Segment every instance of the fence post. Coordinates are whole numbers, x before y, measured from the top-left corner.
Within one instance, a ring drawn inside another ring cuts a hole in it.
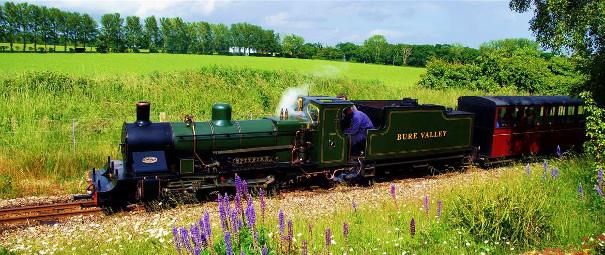
[[[166,113],[164,112],[160,112],[159,116],[160,122],[165,122],[166,120]]]
[[[72,141],[73,151],[74,155],[76,151],[76,139],[75,134],[76,124],[75,119],[72,119]]]

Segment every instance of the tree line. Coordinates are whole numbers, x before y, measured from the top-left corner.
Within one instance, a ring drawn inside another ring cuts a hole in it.
[[[466,62],[479,56],[479,50],[459,45],[438,44],[433,45],[389,44],[383,35],[374,35],[359,45],[349,42],[340,43],[334,46],[325,46],[319,43],[305,42],[303,37],[291,34],[281,38],[279,34],[272,30],[248,23],[237,23],[229,25],[204,22],[187,22],[179,17],[160,17],[150,16],[143,19],[137,16],[124,17],[117,13],[104,14],[98,22],[89,15],[25,3],[5,2],[0,8],[0,40],[9,44],[0,49],[14,51],[20,47],[22,51],[26,51],[27,45],[32,44],[28,51],[55,51],[55,45],[63,45],[63,51],[85,50],[89,47],[88,51],[107,52],[139,52],[143,49],[152,52],[191,54],[237,54],[349,61],[356,62],[395,65],[424,66],[430,58],[436,57],[452,61]]]

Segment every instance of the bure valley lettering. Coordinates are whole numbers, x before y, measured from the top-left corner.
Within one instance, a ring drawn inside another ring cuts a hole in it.
[[[425,131],[421,132],[405,133],[397,133],[396,135],[396,139],[397,141],[406,140],[427,139],[446,137],[448,133],[448,131],[443,130],[441,131]]]

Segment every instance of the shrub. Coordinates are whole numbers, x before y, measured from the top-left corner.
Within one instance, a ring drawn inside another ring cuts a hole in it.
[[[598,167],[605,167],[605,109],[598,107],[592,97],[592,94],[588,92],[584,92],[580,94],[584,102],[586,119],[586,130],[587,140],[584,145],[585,152],[593,157]]]

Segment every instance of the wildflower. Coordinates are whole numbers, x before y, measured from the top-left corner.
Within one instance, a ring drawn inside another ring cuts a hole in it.
[[[204,213],[204,228],[205,234],[208,239],[210,239],[212,235],[210,219],[210,217],[208,212],[207,209]]]
[[[201,253],[201,247],[197,246],[196,246],[194,250],[194,255],[200,255]]]
[[[242,200],[241,193],[236,193],[234,198],[234,202],[235,210],[238,214],[243,214]]]
[[[525,168],[527,176],[530,176],[531,174],[530,164],[528,163]]]
[[[578,189],[578,193],[581,198],[584,198],[584,192],[583,188],[582,183],[580,183]]]
[[[557,145],[556,151],[556,155],[559,159],[561,157],[562,153],[561,154],[561,149],[559,145]]]
[[[201,245],[200,234],[199,227],[196,225],[194,224],[190,226],[190,228],[191,238],[193,242],[195,247],[197,247]]]
[[[355,200],[352,200],[352,208],[355,213],[357,210],[357,204]]]
[[[344,224],[343,222],[343,235],[345,240],[348,240],[349,230],[349,225],[346,221]]]
[[[265,194],[264,190],[261,188],[259,191],[259,198],[261,213],[261,217],[263,222],[264,222],[265,212],[266,209]]]
[[[248,190],[248,185],[246,181],[244,179],[241,184],[241,192],[243,197],[247,196],[249,195]]]
[[[227,211],[224,204],[223,200],[220,194],[218,196],[219,214],[220,219],[222,228],[224,232],[228,231],[228,230],[227,221],[228,223],[227,216]]]
[[[172,230],[173,235],[173,239],[175,246],[176,249],[178,254],[181,254],[181,244],[180,240],[179,231],[175,225]]]
[[[229,232],[225,232],[224,235],[224,239],[226,250],[226,255],[233,255],[233,252],[231,240],[231,234]]]
[[[330,228],[326,228],[325,233],[325,244],[326,248],[328,248],[332,242],[332,237],[331,230]]]
[[[600,186],[602,185],[603,181],[603,169],[601,166],[598,171],[598,176],[597,181]]]
[[[396,188],[394,183],[391,183],[391,187],[390,191],[392,199],[395,200],[396,200]]]
[[[309,222],[307,225],[309,234],[309,236],[313,236],[313,227],[312,223]]]
[[[181,241],[183,242],[184,246],[189,252],[189,253],[193,253],[193,248],[192,250],[191,244],[189,241],[189,236],[188,232],[185,228],[181,228],[180,230],[181,236]]]
[[[430,213],[429,212],[429,199],[428,195],[425,195],[423,199],[423,206],[426,214]]]
[[[252,229],[254,227],[256,219],[256,215],[252,198],[249,194],[247,204],[246,214],[248,222],[248,226]]]
[[[551,171],[551,176],[554,180],[555,179],[557,178],[559,173],[558,168],[554,167],[556,168],[552,168]]]
[[[240,251],[240,255],[245,255],[245,253],[243,249],[241,250]]]
[[[241,194],[242,192],[242,181],[240,177],[236,174],[235,173],[235,178],[234,183],[236,191],[236,194]]]
[[[544,160],[543,165],[544,172],[543,175],[543,179],[546,179],[548,170],[548,165],[547,160]]]
[[[280,236],[282,238],[284,237],[285,227],[284,213],[283,210],[280,209],[278,216],[278,222],[279,226]]]
[[[232,211],[231,218],[231,227],[233,232],[236,233],[239,231],[239,227],[240,225],[239,220],[237,216],[237,212],[236,211]]]
[[[412,238],[414,237],[416,230],[416,226],[414,218],[412,218],[410,222],[410,234]]]
[[[308,248],[307,241],[305,240],[302,241],[301,250],[301,255],[308,255]]]
[[[599,185],[595,185],[595,188],[598,195],[602,197],[603,195],[603,193],[601,187]]]
[[[268,247],[265,245],[267,244],[263,245],[261,252],[262,255],[268,255],[269,251],[268,253]]]
[[[440,219],[442,211],[442,201],[440,200],[438,200],[437,205],[437,218]]]

